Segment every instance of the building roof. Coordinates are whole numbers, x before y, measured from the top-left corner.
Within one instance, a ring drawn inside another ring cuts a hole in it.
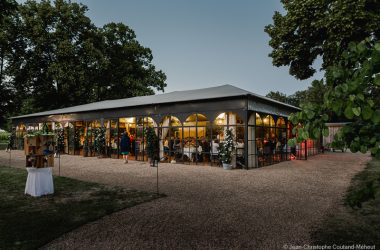
[[[243,96],[251,96],[295,109],[299,109],[299,108],[250,92],[228,84],[220,86],[191,90],[177,91],[161,94],[120,99],[95,102],[87,104],[52,110],[14,117],[12,119],[43,116],[62,114],[74,113],[118,108],[157,104],[171,103],[213,99]]]

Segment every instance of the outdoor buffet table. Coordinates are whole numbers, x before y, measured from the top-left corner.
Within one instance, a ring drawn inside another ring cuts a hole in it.
[[[54,193],[54,189],[52,173],[52,167],[42,168],[27,167],[28,174],[25,189],[25,194],[28,194],[35,197]]]

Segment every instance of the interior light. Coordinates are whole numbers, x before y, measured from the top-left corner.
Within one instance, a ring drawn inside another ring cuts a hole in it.
[[[135,117],[128,117],[130,118],[125,118],[125,122],[128,123],[135,123]]]
[[[218,115],[217,119],[224,119],[225,117],[225,113],[222,113]]]

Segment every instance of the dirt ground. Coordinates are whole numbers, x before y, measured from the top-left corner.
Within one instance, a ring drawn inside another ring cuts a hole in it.
[[[369,155],[346,153],[326,153],[303,160],[289,161],[253,170],[235,170],[227,171],[217,167],[174,164],[159,164],[159,192],[165,193],[167,197],[120,211],[88,224],[66,234],[47,245],[45,249],[233,249],[284,249],[284,246],[310,244],[309,234],[324,218],[342,204],[342,198],[353,176],[365,167],[366,162],[370,159]],[[117,159],[103,159],[63,155],[61,159],[60,175],[77,179],[149,191],[156,191],[156,181],[157,169],[151,167],[146,163],[129,161],[128,165]],[[12,151],[11,166],[24,167],[25,157],[22,151]],[[0,165],[9,165],[9,153],[0,151]],[[58,162],[56,158],[54,175],[59,173]]]

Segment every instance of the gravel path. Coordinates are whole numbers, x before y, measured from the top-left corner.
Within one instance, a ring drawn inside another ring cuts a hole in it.
[[[283,245],[303,245],[309,243],[309,232],[327,215],[341,205],[341,199],[353,176],[364,168],[366,162],[371,158],[367,155],[347,153],[329,153],[312,157],[307,160],[290,161],[258,169],[225,171],[216,167],[173,164],[159,164],[160,191],[169,196],[120,211],[88,224],[66,234],[47,245],[47,249],[185,249],[283,249]],[[149,167],[148,163],[132,162],[123,165],[122,160],[89,158],[63,155],[61,159],[61,175],[83,180],[128,187],[141,190],[156,191],[156,169]],[[23,151],[12,151],[12,166],[24,167]],[[0,165],[8,165],[8,154],[0,151]],[[53,173],[58,174],[57,164]]]

